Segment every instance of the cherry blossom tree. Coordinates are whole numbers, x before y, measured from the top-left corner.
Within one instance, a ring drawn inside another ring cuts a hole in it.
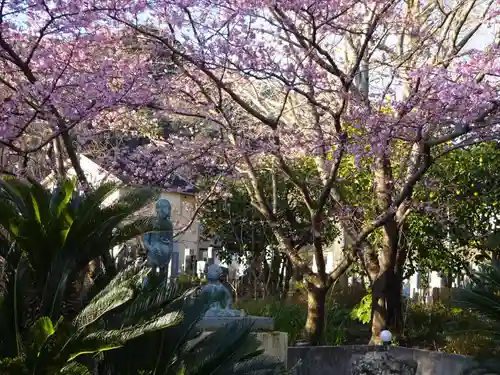
[[[142,48],[141,53],[136,53],[130,41],[132,35],[111,25],[103,23],[99,14],[83,8],[73,1],[31,1],[3,0],[0,5],[0,102],[1,108],[0,141],[2,148],[3,173],[23,174],[32,159],[38,164],[54,162],[56,172],[64,174],[66,156],[70,159],[80,181],[86,186],[86,178],[78,163],[77,152],[81,141],[110,130],[115,122],[124,122],[121,118],[142,107],[143,99],[160,89],[154,82],[155,60],[151,58],[153,51]],[[48,154],[48,160],[35,156],[41,152]],[[133,122],[128,129],[120,128],[121,132],[134,130]]]
[[[313,343],[319,342],[324,325],[324,301],[326,292],[355,259],[360,259],[370,276],[373,292],[373,340],[385,326],[396,329],[400,326],[401,270],[407,254],[398,246],[398,232],[410,209],[413,189],[434,161],[454,148],[498,136],[499,107],[498,84],[500,35],[478,48],[470,45],[475,34],[498,24],[498,3],[493,1],[419,2],[381,1],[245,1],[199,2],[193,1],[146,3],[122,3],[107,13],[110,18],[162,43],[182,71],[173,83],[177,95],[159,99],[158,106],[173,113],[209,119],[221,145],[211,160],[226,167],[232,166],[240,178],[246,181],[255,206],[271,224],[282,249],[305,276],[309,297],[309,314],[306,328]],[[310,213],[309,223],[317,264],[315,273],[290,237],[281,232],[270,198],[256,178],[261,161],[268,158],[294,183]],[[339,172],[351,155],[361,167],[371,171],[371,185],[377,206],[369,213],[343,197]],[[328,275],[325,270],[323,233],[330,217],[342,224],[349,243],[344,260]],[[314,160],[317,173],[307,178],[298,178],[293,162],[304,156]],[[159,34],[142,29],[136,13],[148,10],[146,16],[164,26]],[[370,241],[375,233],[380,233],[381,241]],[[312,191],[319,183],[323,187],[318,194]],[[173,42],[181,40],[182,48]]]
[[[13,150],[28,125],[39,126],[46,132],[45,141],[59,135],[68,150],[67,130],[90,123],[113,128],[104,118],[121,112],[117,109],[146,108],[173,121],[183,121],[182,131],[173,132],[131,154],[113,153],[111,164],[125,166],[141,183],[153,182],[171,166],[184,168],[185,173],[224,173],[245,183],[253,204],[270,225],[281,249],[305,277],[309,306],[306,330],[312,343],[319,343],[325,326],[324,303],[328,289],[357,260],[369,274],[373,292],[372,340],[376,340],[382,328],[399,329],[401,322],[401,270],[407,255],[396,239],[411,208],[414,187],[439,157],[465,145],[499,137],[500,103],[497,78],[500,72],[499,0],[404,1],[396,0],[272,0],[168,0],[92,0],[83,2],[65,1],[3,1],[2,15],[1,55],[8,77],[1,92],[7,92],[2,109],[8,115],[2,129],[2,142]],[[293,183],[309,213],[309,237],[315,253],[316,266],[312,268],[301,250],[303,244],[283,232],[269,194],[257,177],[259,169],[270,164]],[[125,53],[118,40],[125,30],[132,30],[167,52],[177,74],[161,76],[153,75],[148,55]],[[332,272],[325,271],[325,228],[338,221],[348,242],[343,259]],[[367,209],[344,191],[356,178],[351,165],[366,173],[375,205]],[[31,4],[21,31],[11,16],[27,4]],[[313,172],[303,176],[296,167],[305,160],[315,167]],[[481,45],[473,44],[476,35],[488,40]],[[35,45],[37,58],[30,57]]]

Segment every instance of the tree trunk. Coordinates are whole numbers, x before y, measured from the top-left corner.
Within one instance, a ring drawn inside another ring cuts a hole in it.
[[[262,276],[260,281],[262,292],[262,297],[265,298],[268,296],[269,291],[267,287],[271,276],[271,272],[270,267],[264,256],[263,258],[263,269]]]
[[[325,305],[328,288],[324,287],[318,287],[309,283],[307,288],[308,292],[308,303],[307,318],[305,326],[305,334],[309,345],[314,346],[320,345],[323,343],[324,333],[326,325],[326,314]]]
[[[280,267],[282,260],[281,254],[277,251],[273,249],[273,254],[270,265],[269,274],[266,280],[267,280],[266,284],[266,288],[268,292],[272,297],[278,295],[279,289],[279,281]]]
[[[383,271],[375,280],[372,286],[372,332],[370,344],[380,344],[380,332],[385,329],[389,330],[394,334],[400,334],[402,327],[402,281],[401,276],[392,268]]]
[[[292,282],[293,272],[294,272],[293,265],[291,261],[287,256],[285,260],[286,264],[286,274],[283,287],[283,299],[289,298],[288,297],[290,293],[290,287]]]
[[[68,131],[61,132],[61,138],[65,147],[67,153],[72,165],[74,170],[83,190],[86,191],[88,190],[89,186],[87,178],[82,168],[76,151]],[[65,125],[58,121],[58,125],[60,129],[63,129]]]
[[[380,332],[385,329],[389,330],[400,339],[402,331],[402,276],[403,266],[406,258],[405,256],[406,252],[403,246],[399,246],[398,226],[396,220],[392,219],[387,222],[383,228],[383,237],[382,248],[378,254],[380,255],[371,260],[377,263],[375,267],[370,267],[373,273],[370,275],[372,280],[372,311],[371,315],[372,329],[372,333],[370,343],[375,344],[380,343]]]
[[[64,162],[64,156],[62,148],[61,141],[59,137],[56,137],[53,141],[53,148],[54,162],[56,167],[56,171],[57,177],[58,179],[62,178],[66,176],[66,172]]]

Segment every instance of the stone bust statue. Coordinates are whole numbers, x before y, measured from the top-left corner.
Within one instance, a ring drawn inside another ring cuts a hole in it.
[[[209,283],[203,287],[201,291],[201,296],[205,295],[215,302],[210,303],[210,307],[204,317],[210,317],[225,316],[238,317],[242,316],[242,311],[231,309],[232,297],[229,291],[220,281],[220,277],[222,273],[222,270],[220,266],[213,264],[208,267],[207,278]]]
[[[170,261],[173,251],[173,227],[171,219],[171,204],[167,199],[161,198],[156,203],[156,217],[154,226],[155,232],[145,233],[143,240],[147,258],[147,265],[151,267],[166,267]]]

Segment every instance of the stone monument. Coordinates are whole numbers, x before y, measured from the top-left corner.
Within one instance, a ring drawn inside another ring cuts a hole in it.
[[[387,330],[383,330],[380,334],[380,339],[383,344],[384,345],[376,347],[377,350],[370,352],[359,358],[353,359],[351,375],[415,375],[417,370],[418,365],[416,361],[412,359],[399,359],[389,352],[392,339],[392,333]]]
[[[375,352],[370,352],[361,357],[354,360],[352,364],[352,375],[415,375],[417,370],[417,362],[411,359],[401,359],[395,358],[389,351],[373,351]]]
[[[146,265],[155,271],[159,268],[161,272],[165,272],[169,264],[173,251],[173,226],[171,220],[171,207],[170,203],[167,199],[161,198],[156,201],[156,217],[154,225],[154,231],[145,234],[143,238],[144,247],[146,251],[147,260]]]

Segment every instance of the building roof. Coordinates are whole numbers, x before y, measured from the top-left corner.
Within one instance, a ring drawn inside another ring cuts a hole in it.
[[[91,185],[98,185],[104,182],[130,183],[131,179],[126,174],[121,172],[120,168],[113,168],[112,172],[104,165],[86,155],[80,154],[79,155],[80,164],[88,180]],[[161,183],[150,186],[153,187],[157,187],[166,192],[173,192],[183,194],[192,195],[196,193],[195,187],[186,180],[177,174],[173,173],[166,177]],[[43,180],[43,185],[50,186],[55,182],[55,174],[53,172]],[[69,176],[76,177],[76,174],[72,166],[67,172]],[[67,165],[70,165],[69,160]]]
[[[142,180],[140,184],[158,188],[168,192],[175,192],[183,194],[196,194],[195,186],[178,173],[169,173],[163,176],[154,176],[154,178],[138,175],[135,170],[131,172],[128,157],[137,153],[139,148],[146,146],[152,143],[150,137],[117,134],[110,132],[103,143],[107,145],[107,149],[106,154],[113,157],[118,150],[117,158],[96,158],[90,154],[85,154],[85,157],[91,160],[97,165],[107,171],[111,171],[119,180],[130,185],[133,180]],[[148,171],[149,169],[146,164],[143,170]],[[134,178],[131,177],[133,172]],[[154,163],[154,159],[150,162]]]

